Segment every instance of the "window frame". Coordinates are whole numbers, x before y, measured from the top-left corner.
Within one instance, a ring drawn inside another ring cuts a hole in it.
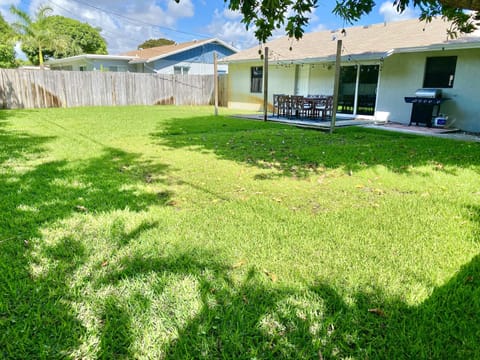
[[[173,74],[176,75],[188,75],[190,68],[191,67],[187,66],[175,65],[173,68]]]
[[[423,85],[424,88],[453,88],[454,84],[458,56],[431,56],[433,57],[426,57]]]
[[[250,68],[250,92],[253,93],[262,93],[263,89],[263,66],[254,66]],[[260,72],[260,75],[257,74]]]

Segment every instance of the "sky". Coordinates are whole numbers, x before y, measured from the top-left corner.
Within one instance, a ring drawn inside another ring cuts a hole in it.
[[[133,50],[146,40],[153,38],[165,38],[173,40],[179,43],[197,39],[218,38],[239,49],[244,49],[259,45],[251,29],[247,31],[241,21],[241,14],[228,10],[223,0],[180,0],[179,4],[172,0],[46,0],[0,0],[0,12],[9,23],[15,20],[9,9],[11,5],[15,5],[33,16],[38,8],[43,5],[47,5],[53,9],[53,14],[69,17],[102,29],[101,34],[106,40],[109,54],[118,54]],[[351,25],[344,23],[342,19],[332,14],[332,10],[335,4],[335,0],[319,0],[317,8],[310,15],[310,22],[305,32],[340,29]],[[412,9],[408,9],[402,14],[397,13],[392,2],[388,1],[379,2],[372,12],[353,25],[366,25],[401,20],[419,16]],[[284,29],[275,31],[274,37],[285,35]]]

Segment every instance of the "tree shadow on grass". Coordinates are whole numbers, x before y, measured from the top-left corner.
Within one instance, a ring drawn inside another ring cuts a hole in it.
[[[368,293],[356,292],[347,303],[342,294],[330,284],[324,283],[315,284],[303,290],[282,286],[272,282],[264,272],[251,266],[239,282],[234,279],[234,272],[240,270],[220,260],[217,254],[201,250],[186,252],[176,251],[174,256],[161,256],[145,259],[140,255],[130,254],[122,260],[118,270],[98,279],[97,287],[116,285],[118,281],[135,278],[147,274],[158,273],[164,281],[154,291],[159,295],[165,291],[169,281],[174,281],[183,276],[196,279],[199,285],[197,289],[201,302],[200,307],[194,316],[185,322],[177,321],[178,336],[164,347],[165,359],[218,359],[222,358],[249,359],[325,359],[348,358],[391,359],[396,358],[437,359],[451,358],[460,359],[472,359],[480,356],[478,345],[480,330],[478,315],[480,311],[480,256],[476,256],[445,284],[433,290],[431,296],[417,306],[408,305],[402,300],[388,297],[378,289]],[[131,321],[124,310],[118,317],[126,325]],[[121,354],[127,351],[125,347],[116,351]]]
[[[131,327],[131,318],[115,297],[112,296],[106,299],[101,316],[101,320],[103,324],[102,334],[101,335],[100,340],[99,359],[129,359],[133,358],[130,348],[133,338]]]
[[[293,128],[272,123],[251,122],[223,117],[193,117],[188,119],[174,119],[168,122],[163,122],[152,136],[160,144],[173,148],[190,148],[194,151],[203,151],[212,152],[221,158],[276,171],[275,175],[261,175],[258,179],[276,176],[303,176],[328,169],[342,168],[346,171],[355,171],[380,165],[396,172],[409,173],[414,167],[429,165],[440,171],[452,172],[455,167],[469,168],[473,167],[478,171],[480,152],[479,144],[370,129],[354,127],[338,129],[333,135],[317,131]]]
[[[67,358],[81,343],[86,331],[70,304],[75,298],[67,282],[73,272],[87,261],[84,244],[68,236],[53,245],[45,245],[42,230],[72,216],[82,216],[119,210],[142,211],[153,205],[163,205],[170,199],[166,192],[160,197],[137,188],[165,175],[168,168],[163,165],[156,165],[140,161],[139,155],[107,147],[99,157],[73,163],[62,161],[40,162],[47,155],[42,148],[51,138],[1,130],[0,137],[0,262],[0,357],[25,359],[44,358]],[[33,270],[37,252],[50,263],[49,268],[37,273]],[[106,307],[105,317],[116,313],[115,307]],[[148,224],[131,236],[136,238],[143,229],[148,231]]]

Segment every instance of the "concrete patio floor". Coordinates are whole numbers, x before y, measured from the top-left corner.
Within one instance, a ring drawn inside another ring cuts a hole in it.
[[[299,118],[290,118],[274,116],[272,114],[268,114],[267,121],[289,124],[294,126],[315,129],[323,130],[327,130],[331,128],[331,123],[330,119],[324,120],[319,119]],[[366,119],[361,119],[345,118],[337,118],[335,123],[335,127],[356,126],[373,125],[371,124],[385,123],[374,120]],[[263,113],[255,113],[257,114],[234,115],[234,117],[246,119],[257,120],[263,121],[264,118]]]
[[[457,129],[426,127],[422,126],[410,125],[369,119],[337,118],[335,127],[359,126],[397,132],[413,134],[424,136],[432,136],[467,141],[480,142],[480,135],[463,132]],[[331,120],[289,118],[273,116],[272,113],[268,114],[267,121],[282,123],[298,127],[314,129],[326,131],[330,129],[331,125]],[[234,117],[246,119],[263,121],[263,113],[256,113],[254,114],[249,114],[235,115]]]

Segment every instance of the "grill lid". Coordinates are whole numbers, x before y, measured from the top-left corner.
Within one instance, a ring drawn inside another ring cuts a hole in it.
[[[429,98],[440,99],[442,96],[442,90],[440,89],[423,88],[421,89],[417,89],[415,93],[415,96],[418,97]]]

